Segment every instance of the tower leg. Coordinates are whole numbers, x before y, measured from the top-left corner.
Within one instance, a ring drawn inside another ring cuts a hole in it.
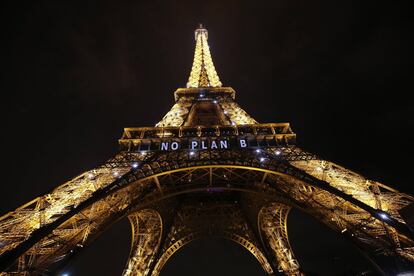
[[[274,256],[273,262],[278,271],[286,275],[304,275],[301,271],[298,261],[294,256],[293,252],[288,239],[287,224],[287,218],[290,208],[291,207],[280,203],[273,203],[264,207],[260,210],[258,219],[259,229],[262,237],[262,241],[266,244],[270,254]]]
[[[159,246],[162,233],[162,223],[160,215],[155,210],[144,209],[146,210],[139,211],[132,214],[128,217],[130,221],[132,230],[132,234],[131,249],[129,259],[123,273],[124,276],[140,276],[149,275],[150,268]]]

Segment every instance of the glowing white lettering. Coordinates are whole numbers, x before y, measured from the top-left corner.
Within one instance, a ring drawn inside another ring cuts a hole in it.
[[[179,146],[178,142],[172,142],[171,145],[171,149],[173,150],[177,150]]]
[[[246,140],[242,139],[239,140],[240,144],[240,147],[244,148],[248,146],[247,145]]]
[[[166,142],[162,142],[161,145],[161,150],[168,150],[168,144],[170,143]]]

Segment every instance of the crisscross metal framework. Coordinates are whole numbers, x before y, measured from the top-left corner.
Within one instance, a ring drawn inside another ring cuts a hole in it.
[[[296,136],[288,123],[260,124],[235,103],[235,91],[230,87],[222,87],[211,58],[207,42],[207,30],[201,27],[196,32],[196,46],[194,61],[187,88],[180,88],[174,93],[175,103],[172,108],[155,127],[126,128],[119,142],[120,150],[117,155],[98,166],[85,172],[47,193],[0,217],[0,275],[46,275],[56,273],[116,221],[129,217],[133,237],[129,256],[123,275],[158,275],[169,258],[184,245],[194,240],[208,236],[218,236],[237,242],[255,256],[267,274],[304,275],[289,243],[287,219],[290,208],[297,208],[309,214],[333,230],[345,236],[364,252],[382,274],[393,275],[405,270],[414,269],[414,236],[409,224],[402,216],[402,211],[413,206],[414,198],[381,183],[367,179],[360,175],[303,150],[295,145]],[[226,139],[230,144],[244,139],[245,147],[207,148],[191,148],[189,141],[196,140]],[[173,150],[161,150],[160,143],[173,141],[182,146]],[[198,121],[214,123],[199,126]]]
[[[413,202],[412,197],[367,180],[336,165],[317,158],[292,146],[293,147],[270,148],[259,154],[254,150],[236,151],[200,151],[195,157],[186,150],[161,154],[157,153],[137,153],[123,152],[98,168],[87,172],[31,203],[8,214],[1,219],[2,260],[8,261],[7,256],[18,257],[18,261],[9,261],[7,270],[28,273],[50,271],[54,266],[59,267],[74,254],[86,246],[113,221],[167,199],[190,193],[203,192],[214,194],[229,191],[259,195],[269,200],[306,211],[331,228],[346,235],[371,256],[372,260],[379,260],[386,268],[395,263],[408,264],[412,263],[413,253],[413,240],[397,210]],[[380,212],[386,212],[389,216],[389,220],[381,220],[380,216],[375,215]],[[372,192],[372,184],[382,189],[380,194]],[[272,259],[283,262],[275,251]],[[154,252],[157,250],[144,247],[139,250]],[[289,263],[297,265],[292,253]],[[380,199],[384,210],[376,208]],[[139,167],[133,168],[134,163],[139,161]],[[277,207],[272,215],[277,216]],[[273,251],[278,246],[269,246]],[[70,195],[71,202],[64,195]],[[265,233],[267,228],[261,227]],[[262,252],[262,256],[270,256]],[[41,230],[40,237],[36,235]]]

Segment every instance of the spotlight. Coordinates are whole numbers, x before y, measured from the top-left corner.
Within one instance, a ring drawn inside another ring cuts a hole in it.
[[[138,163],[136,162],[135,161],[132,165],[133,168],[137,168],[138,167]]]
[[[389,217],[386,213],[381,212],[380,214],[379,212],[379,216],[383,219],[385,220],[390,218]]]
[[[277,155],[280,155],[281,153],[282,152],[278,150],[274,153]]]

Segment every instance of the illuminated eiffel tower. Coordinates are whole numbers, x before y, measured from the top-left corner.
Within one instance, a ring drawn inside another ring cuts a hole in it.
[[[383,275],[393,275],[413,268],[414,256],[414,238],[413,231],[414,197],[362,176],[301,149],[295,145],[295,136],[288,123],[259,123],[247,114],[235,101],[235,91],[230,87],[223,87],[215,70],[209,50],[207,30],[201,26],[195,32],[195,51],[193,65],[186,87],[175,90],[175,103],[171,109],[155,127],[126,127],[119,142],[120,150],[116,156],[96,168],[89,170],[0,218],[0,270],[3,275],[48,275],[60,270],[72,257],[80,252],[117,220],[128,217],[132,228],[131,254],[122,275],[158,275],[169,258],[184,245],[196,239],[209,236],[222,237],[237,242],[253,254],[267,274],[303,275],[302,271],[289,243],[287,228],[287,218],[290,208],[296,208],[307,213],[336,232],[341,233],[363,251]]]

